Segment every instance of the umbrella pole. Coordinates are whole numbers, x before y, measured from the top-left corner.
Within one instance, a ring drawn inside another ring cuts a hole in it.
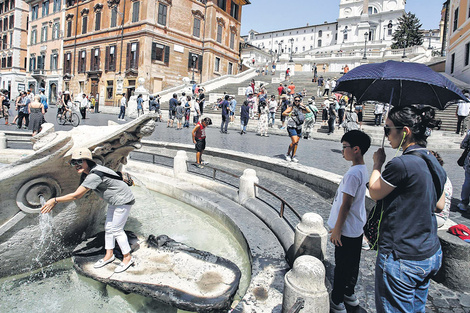
[[[394,88],[392,88],[391,94],[389,102],[389,110],[391,109],[391,105],[393,97],[394,92]],[[384,133],[381,147],[384,148],[385,136],[385,131]]]

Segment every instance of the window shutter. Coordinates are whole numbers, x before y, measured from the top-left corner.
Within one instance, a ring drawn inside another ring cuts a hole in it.
[[[170,52],[170,48],[169,46],[165,46],[164,57],[164,63],[168,65],[169,64]]]
[[[101,53],[101,49],[98,48],[98,55],[97,62],[95,70],[99,71],[100,69],[100,61]]]
[[[189,52],[188,64],[188,68],[191,69],[192,67],[192,57],[193,53]]]
[[[138,69],[139,58],[139,54],[140,42],[137,42],[136,45],[137,45],[136,48],[135,56],[136,56],[134,60],[135,63],[134,66],[135,69]]]
[[[50,57],[50,70],[53,70],[53,54],[51,54]]]
[[[127,43],[127,47],[126,64],[126,69],[127,71],[130,67],[131,59],[131,43]]]
[[[198,69],[201,74],[202,71],[203,57],[204,56],[200,55],[198,57]]]
[[[105,52],[105,71],[108,71],[109,69],[109,56],[110,48],[111,47],[107,46]]]

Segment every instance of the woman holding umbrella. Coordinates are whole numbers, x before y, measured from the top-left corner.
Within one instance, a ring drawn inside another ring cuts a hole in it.
[[[380,148],[373,156],[374,164],[369,183],[370,196],[375,200],[382,200],[377,207],[382,210],[375,275],[375,299],[377,312],[424,312],[430,279],[440,268],[442,260],[442,253],[437,233],[436,218],[433,212],[444,209],[445,198],[443,190],[446,179],[446,173],[437,160],[426,148],[427,140],[432,128],[439,126],[440,122],[434,118],[434,110],[429,107],[420,108],[413,106],[391,108],[384,127],[385,135],[394,149],[403,149],[403,154],[390,160],[382,171],[382,167],[385,162],[384,148]]]

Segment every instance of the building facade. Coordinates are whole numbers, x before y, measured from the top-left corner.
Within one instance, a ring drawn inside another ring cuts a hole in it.
[[[242,6],[250,3],[246,0],[151,0],[147,1],[133,0],[112,0],[105,2],[94,0],[77,1],[67,0],[65,6],[65,31],[63,43],[63,68],[64,90],[69,90],[76,96],[83,93],[98,96],[101,105],[117,105],[122,93],[129,97],[134,92],[138,78],[145,78],[144,87],[152,94],[169,87],[182,84],[184,77],[194,78],[195,82],[202,82],[222,75],[238,73],[240,29]]]
[[[447,36],[446,65],[446,73],[460,80],[470,84],[470,2],[466,0],[451,0],[447,2],[447,10],[448,22],[446,30]]]
[[[48,103],[55,104],[57,100],[58,91],[63,90],[63,74],[62,70],[63,58],[63,46],[64,26],[65,8],[63,0],[24,0],[29,7],[28,47],[27,56],[28,62],[26,82],[27,89],[31,89],[36,94],[39,88],[45,88],[45,94],[49,96]]]
[[[5,0],[0,3],[0,89],[4,89],[9,91],[11,97],[16,97],[19,90],[25,90],[27,46],[28,5],[20,0]]]

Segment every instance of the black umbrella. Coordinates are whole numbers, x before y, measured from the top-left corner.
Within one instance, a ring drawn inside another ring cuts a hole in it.
[[[415,104],[420,104],[429,105],[441,110],[445,109],[449,105],[453,102],[460,100],[468,101],[456,85],[440,74],[423,64],[404,62],[389,61],[381,63],[365,64],[353,69],[339,79],[333,92],[347,92],[353,94],[356,98],[358,102],[373,100],[388,103],[394,106],[403,106]]]

